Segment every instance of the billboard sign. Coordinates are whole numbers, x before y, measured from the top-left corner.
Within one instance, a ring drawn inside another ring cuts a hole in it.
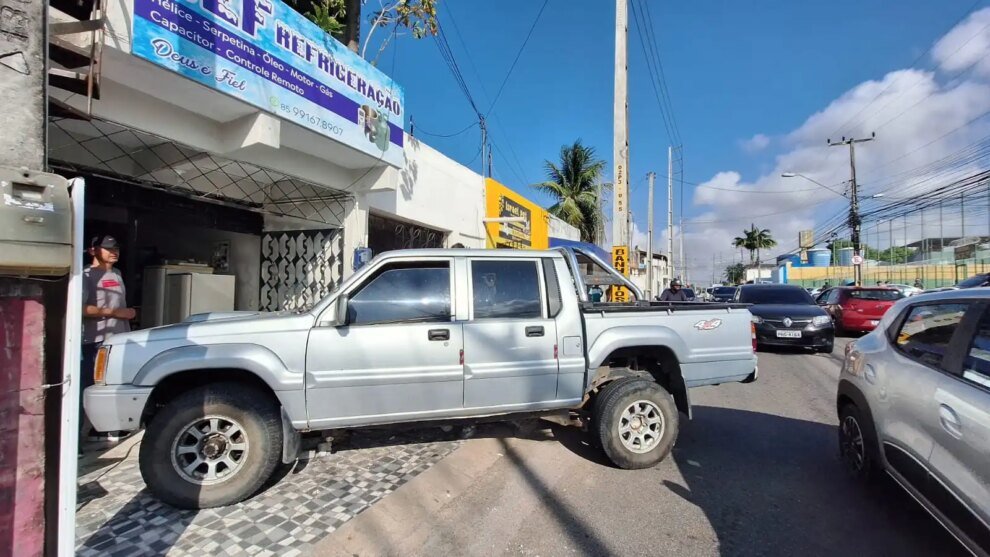
[[[498,182],[489,178],[486,182],[486,218],[517,219],[511,222],[486,222],[487,248],[538,249],[547,249],[549,245],[549,214],[541,207]]]
[[[404,92],[395,82],[280,0],[134,0],[132,54],[356,149],[396,167],[403,165]]]

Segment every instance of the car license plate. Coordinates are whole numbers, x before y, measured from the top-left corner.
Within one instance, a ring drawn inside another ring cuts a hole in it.
[[[775,335],[779,338],[801,338],[802,336],[801,331],[793,330],[778,330]]]

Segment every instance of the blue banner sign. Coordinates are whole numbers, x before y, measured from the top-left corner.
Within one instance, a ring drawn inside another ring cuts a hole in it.
[[[403,165],[403,90],[395,82],[279,0],[134,0],[132,53],[191,79],[350,146],[395,166]]]

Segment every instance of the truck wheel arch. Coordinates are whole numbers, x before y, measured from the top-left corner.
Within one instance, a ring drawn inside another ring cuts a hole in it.
[[[590,391],[597,391],[604,385],[619,379],[634,377],[651,378],[671,393],[679,411],[691,418],[692,414],[689,395],[677,356],[669,346],[661,345],[638,345],[619,348],[611,352],[603,358],[588,387]]]

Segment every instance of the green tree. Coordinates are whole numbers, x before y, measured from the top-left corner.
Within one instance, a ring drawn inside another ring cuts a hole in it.
[[[745,266],[741,263],[736,263],[725,268],[725,276],[728,283],[733,284],[739,284],[744,281],[745,273]]]
[[[865,244],[861,244],[861,254],[865,259],[895,264],[902,263],[906,263],[915,252],[915,249],[904,246],[893,246],[893,251],[889,248],[881,249],[871,247]],[[825,245],[830,250],[836,250],[853,247],[851,240],[839,239]]]
[[[770,229],[758,229],[755,224],[751,224],[751,228],[743,231],[744,235],[733,240],[733,246],[745,249],[750,252],[750,259],[751,265],[757,265],[760,259],[760,250],[773,248],[778,244],[772,237]]]
[[[609,185],[600,183],[605,167],[605,160],[597,159],[594,148],[582,145],[580,138],[571,145],[561,146],[559,165],[546,159],[545,170],[548,180],[533,187],[552,196],[556,202],[548,211],[578,229],[584,242],[596,242],[599,229],[604,226],[604,216],[599,205],[598,186],[603,185],[605,189],[610,189]]]
[[[382,2],[381,9],[374,12],[369,19],[371,26],[365,39],[363,48],[359,48],[359,35],[362,0],[285,0],[291,7],[305,16],[326,32],[346,44],[349,49],[366,57],[368,45],[375,31],[381,27],[393,26],[393,32],[382,42],[372,63],[376,62],[378,57],[398,33],[400,28],[409,30],[415,39],[438,34],[439,29],[437,19],[437,0],[394,0]]]

